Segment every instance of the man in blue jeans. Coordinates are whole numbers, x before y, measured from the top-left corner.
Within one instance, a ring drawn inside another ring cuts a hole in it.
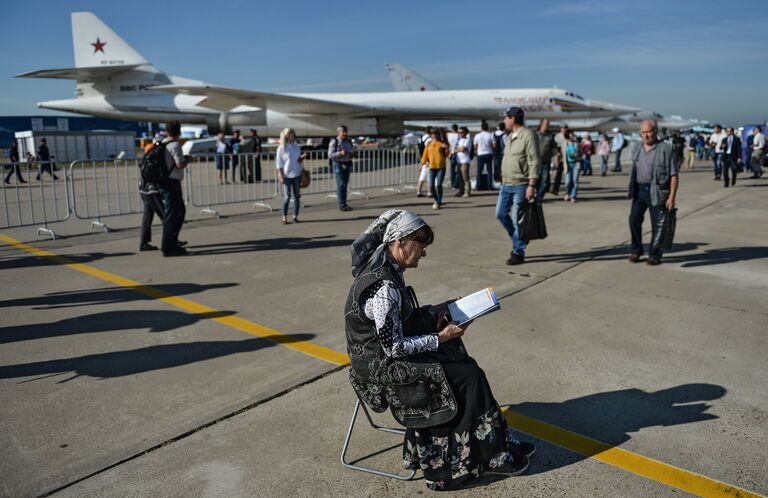
[[[506,141],[502,163],[502,182],[496,208],[496,216],[509,235],[513,247],[510,257],[505,263],[509,265],[518,265],[524,263],[524,258],[527,241],[520,240],[517,223],[519,207],[526,200],[531,203],[536,196],[536,187],[541,166],[538,153],[537,136],[524,126],[524,110],[519,107],[510,107],[503,114],[505,127],[509,132]]]
[[[357,154],[351,142],[348,138],[348,131],[346,126],[342,125],[337,128],[337,137],[331,140],[329,144],[328,155],[336,181],[338,203],[340,211],[349,211],[353,209],[347,203],[347,196],[348,186],[353,159]]]
[[[646,120],[641,124],[640,133],[643,143],[636,146],[632,154],[632,168],[629,187],[629,197],[633,200],[629,217],[631,244],[629,262],[638,263],[643,253],[642,234],[642,227],[645,211],[650,210],[652,230],[651,241],[649,245],[647,264],[653,266],[661,263],[662,250],[659,246],[660,241],[658,235],[660,216],[663,210],[670,211],[674,209],[678,183],[678,165],[673,150],[672,145],[658,140],[658,124],[652,120]]]

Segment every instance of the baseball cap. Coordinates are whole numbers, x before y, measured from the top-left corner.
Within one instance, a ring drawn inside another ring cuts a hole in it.
[[[613,133],[618,133],[620,131],[618,127],[614,127],[612,130]]]
[[[502,117],[508,117],[512,118],[513,117],[522,120],[524,117],[524,112],[522,108],[514,106],[508,108],[502,113]]]

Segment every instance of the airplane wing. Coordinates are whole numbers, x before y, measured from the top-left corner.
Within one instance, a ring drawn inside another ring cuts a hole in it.
[[[210,85],[159,85],[151,88],[171,93],[203,96],[207,97],[197,104],[218,111],[227,111],[241,105],[246,105],[263,109],[270,109],[293,115],[302,114],[366,114],[373,110],[366,106],[356,105],[292,95],[253,91]]]
[[[61,79],[84,80],[94,80],[110,76],[114,74],[130,70],[140,66],[140,64],[132,65],[102,66],[58,69],[40,70],[16,75],[17,78],[48,78]]]

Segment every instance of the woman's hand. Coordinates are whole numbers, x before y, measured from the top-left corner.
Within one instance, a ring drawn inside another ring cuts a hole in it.
[[[451,323],[437,333],[439,343],[441,343],[454,339],[461,337],[464,333],[468,324],[461,326]]]

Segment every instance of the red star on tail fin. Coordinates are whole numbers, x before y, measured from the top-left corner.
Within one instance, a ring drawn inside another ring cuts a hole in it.
[[[103,48],[106,44],[106,42],[101,42],[98,36],[97,39],[95,43],[91,43],[92,46],[94,46],[94,54],[99,51],[103,52],[104,54],[104,50]]]

